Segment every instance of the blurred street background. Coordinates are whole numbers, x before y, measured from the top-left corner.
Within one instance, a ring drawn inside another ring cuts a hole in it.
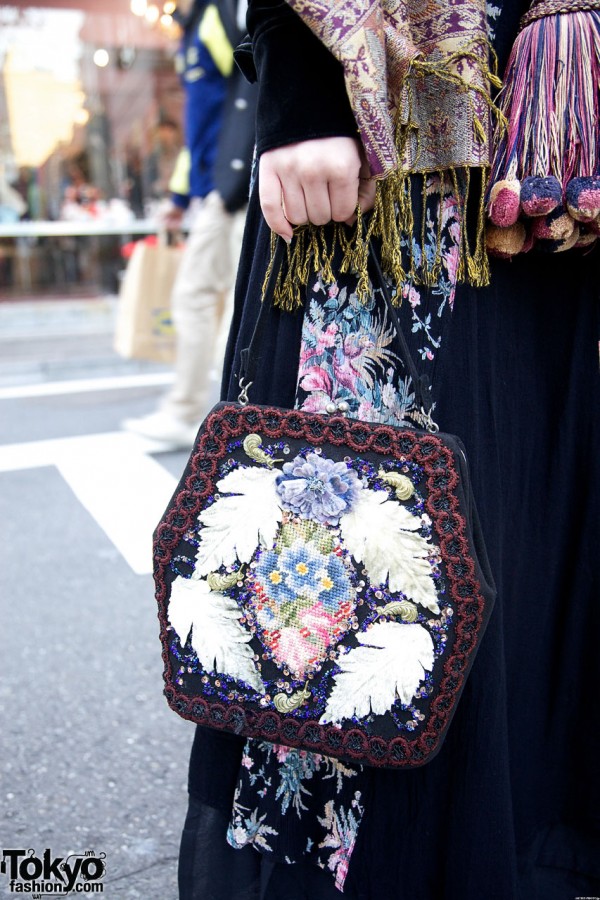
[[[184,466],[187,452],[155,453],[153,445],[119,430],[121,419],[151,410],[170,373],[163,367],[118,359],[111,349],[116,298],[0,303],[0,519],[2,526],[0,557],[3,661],[0,688],[0,768],[1,800],[0,843],[3,848],[50,849],[56,857],[89,850],[106,854],[105,897],[168,900],[176,897],[176,854],[185,811],[187,762],[193,727],[170,712],[162,695],[162,667],[151,571],[150,536]],[[9,896],[6,881],[0,877],[0,896]]]
[[[112,350],[118,297],[126,262],[125,246],[156,233],[156,214],[181,145],[183,96],[173,65],[178,33],[171,15],[175,3],[144,0],[39,0],[33,7],[16,1],[0,7],[0,609],[2,656],[0,694],[0,897],[13,897],[1,856],[9,848],[59,857],[89,853],[104,857],[103,897],[176,900],[178,843],[186,808],[187,763],[194,728],[169,710],[162,694],[162,662],[151,568],[151,535],[186,462],[188,451],[169,452],[120,428],[122,420],[150,413],[172,378],[169,366],[121,358]]]

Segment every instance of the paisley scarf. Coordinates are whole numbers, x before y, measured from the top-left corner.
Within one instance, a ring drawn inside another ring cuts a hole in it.
[[[441,245],[436,248],[433,258],[403,258],[399,248],[403,237],[411,246],[415,228],[413,191],[415,175],[423,180],[423,214],[425,210],[425,185],[428,174],[436,173],[443,192],[450,184],[461,206],[462,233],[458,279],[478,286],[490,281],[484,234],[485,213],[483,200],[490,153],[490,84],[500,85],[489,63],[485,0],[313,0],[286,0],[342,65],[347,91],[371,173],[378,180],[376,204],[365,235],[361,221],[351,236],[343,226],[336,227],[334,241],[346,247],[345,266],[363,273],[363,287],[367,285],[365,240],[374,235],[382,239],[382,263],[395,282],[435,284],[441,268]],[[310,271],[326,270],[332,249],[322,230],[309,225],[297,230],[286,276],[281,277],[275,301],[287,309],[301,304],[301,289]],[[474,201],[477,211],[474,235],[468,236],[466,226],[466,203]]]
[[[466,166],[486,166],[489,162],[489,112],[488,79],[492,76],[488,65],[489,47],[486,28],[486,4],[483,0],[413,0],[409,3],[397,0],[286,0],[343,66],[347,90],[372,174],[379,179],[399,169],[409,172],[430,172]],[[398,131],[405,139],[398,147]]]

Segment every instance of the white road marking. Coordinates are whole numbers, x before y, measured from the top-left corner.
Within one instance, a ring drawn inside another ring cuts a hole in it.
[[[47,466],[56,466],[75,495],[117,548],[136,574],[149,574],[152,570],[152,534],[176,486],[176,479],[148,453],[160,448],[156,444],[133,434],[115,432],[0,446],[0,473]]]
[[[159,372],[157,373],[144,373],[133,375],[51,382],[0,388],[0,400],[20,399],[64,395],[68,394],[129,389],[144,387],[165,386],[173,383],[174,377],[173,372]]]

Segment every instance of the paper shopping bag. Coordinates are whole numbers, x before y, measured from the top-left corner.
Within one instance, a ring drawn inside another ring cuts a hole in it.
[[[175,333],[171,316],[170,299],[183,248],[176,246],[168,246],[164,240],[157,241],[145,240],[136,243],[128,263],[120,290],[114,344],[115,352],[124,357],[172,364],[175,356]]]

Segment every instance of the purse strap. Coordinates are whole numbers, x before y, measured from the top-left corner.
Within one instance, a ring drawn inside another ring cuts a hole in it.
[[[400,350],[399,354],[412,381],[416,405],[422,415],[424,424],[427,430],[436,432],[440,429],[431,417],[432,404],[431,388],[427,374],[419,375],[404,335],[392,301],[390,290],[383,275],[375,247],[372,240],[369,244],[369,265],[373,287],[379,288],[383,296],[388,316],[395,331]],[[249,402],[248,392],[254,380],[261,362],[261,352],[264,346],[264,338],[271,310],[276,281],[281,267],[286,244],[279,236],[276,246],[269,277],[263,295],[259,315],[248,347],[241,351],[239,386],[241,390],[237,400],[244,406]]]

